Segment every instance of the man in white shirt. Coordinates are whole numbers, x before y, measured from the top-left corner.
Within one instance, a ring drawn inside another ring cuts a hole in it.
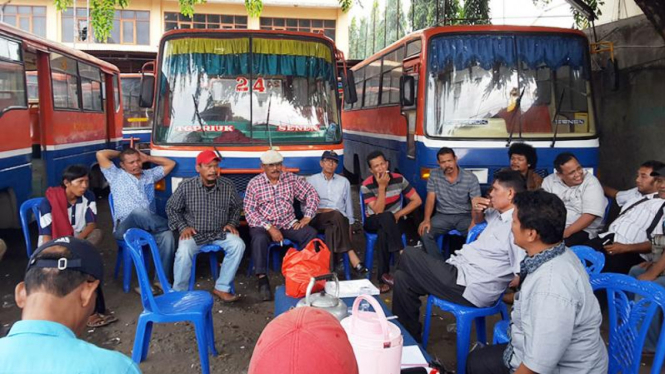
[[[464,306],[487,307],[495,303],[508,286],[520,269],[519,265],[526,252],[514,244],[511,229],[513,199],[516,194],[526,190],[525,180],[518,171],[507,170],[498,172],[494,177],[490,198],[476,197],[472,200],[473,216],[473,226],[486,219],[488,225],[475,241],[465,245],[446,261],[431,256],[423,250],[411,247],[406,249],[401,257],[395,277],[393,311],[399,318],[400,323],[419,341],[421,337],[421,325],[419,321],[420,297],[429,294]]]
[[[566,228],[564,232],[564,238],[566,246],[571,246],[583,244],[589,240],[595,238],[602,226],[602,221],[607,203],[601,184],[596,177],[584,170],[577,159],[572,153],[565,152],[558,155],[554,161],[555,173],[549,175],[543,180],[542,189],[556,195],[564,202],[567,211],[566,222]]]
[[[650,174],[655,170],[662,168],[665,164],[656,160],[650,160],[641,164],[637,171],[635,182],[636,187],[628,190],[620,191],[607,185],[603,185],[603,189],[606,196],[615,200],[618,207],[621,208],[635,199],[635,201],[639,200],[649,195],[654,194],[657,190],[655,183],[655,178]],[[607,222],[611,222],[615,220],[619,210],[612,214],[613,208],[609,215],[605,220]]]

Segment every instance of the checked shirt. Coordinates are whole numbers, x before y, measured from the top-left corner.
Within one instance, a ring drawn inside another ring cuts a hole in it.
[[[192,236],[198,245],[204,245],[216,240],[222,240],[227,237],[222,228],[227,225],[238,226],[242,206],[242,202],[233,183],[230,179],[222,177],[218,178],[215,187],[210,190],[203,185],[201,178],[197,176],[183,181],[169,199],[166,208],[170,228],[181,232],[188,227],[192,227],[197,233]]]
[[[247,187],[244,204],[246,218],[250,227],[263,227],[270,224],[280,229],[290,229],[296,220],[293,204],[295,198],[304,203],[303,212],[305,217],[314,217],[319,203],[319,197],[314,187],[301,178],[292,173],[284,172],[280,175],[279,181],[275,186],[270,183],[264,172],[251,179]]]

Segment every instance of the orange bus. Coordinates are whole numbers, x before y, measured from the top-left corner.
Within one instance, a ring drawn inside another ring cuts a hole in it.
[[[489,25],[472,26],[433,27],[410,34],[353,67],[358,98],[355,104],[346,104],[343,113],[345,150],[344,169],[352,177],[368,176],[365,156],[374,149],[382,150],[390,161],[391,169],[400,172],[424,195],[429,171],[437,166],[436,153],[442,146],[453,148],[458,156],[459,165],[474,173],[485,187],[490,184],[496,171],[509,165],[507,148],[513,142],[527,142],[537,149],[539,161],[536,172],[544,176],[552,172],[553,159],[562,151],[572,151],[586,169],[596,170],[598,162],[598,136],[596,130],[588,41],[582,32],[569,29]]]
[[[0,22],[0,128],[3,138],[0,144],[0,228],[19,228],[18,208],[22,202],[33,196],[42,196],[47,187],[60,184],[63,169],[71,164],[84,164],[93,168],[92,187],[102,187],[104,179],[96,166],[95,151],[105,148],[119,148],[122,135],[122,109],[120,91],[119,71],[115,66],[82,52],[36,36]]]

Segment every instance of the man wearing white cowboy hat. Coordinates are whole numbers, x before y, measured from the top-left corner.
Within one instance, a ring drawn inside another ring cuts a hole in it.
[[[270,242],[281,242],[286,238],[295,242],[302,248],[317,236],[317,231],[308,224],[316,213],[319,202],[319,198],[315,189],[303,179],[290,172],[283,171],[283,156],[275,150],[268,150],[260,157],[263,173],[251,179],[247,187],[244,202],[245,215],[250,228],[251,246],[251,254],[259,284],[259,292],[263,301],[268,301],[272,299],[272,294],[268,280],[266,276],[268,249]],[[296,219],[295,211],[293,205],[295,198],[302,203],[302,209],[304,216],[301,220]]]

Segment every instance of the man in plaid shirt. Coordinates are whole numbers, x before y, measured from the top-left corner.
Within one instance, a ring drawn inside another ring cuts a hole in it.
[[[245,249],[245,244],[237,232],[242,204],[232,180],[218,176],[220,159],[211,149],[200,153],[196,159],[196,170],[199,176],[184,180],[169,199],[166,208],[170,229],[179,231],[180,235],[174,265],[174,281],[173,288],[177,291],[186,291],[189,286],[193,257],[203,245],[214,244],[223,248],[225,254],[219,275],[212,292],[224,302],[235,302],[240,297],[231,293],[231,286]]]
[[[270,149],[261,156],[261,167],[265,172],[251,179],[247,187],[244,203],[245,216],[250,228],[251,245],[251,253],[259,285],[259,293],[264,301],[272,300],[272,294],[268,279],[266,276],[267,270],[268,247],[271,242],[281,242],[286,238],[297,243],[301,249],[317,236],[317,231],[308,224],[315,215],[318,207],[319,198],[315,189],[303,179],[291,173],[282,171],[283,157],[279,152]],[[296,219],[293,203],[295,198],[304,204],[303,210],[304,216],[300,221]]]

